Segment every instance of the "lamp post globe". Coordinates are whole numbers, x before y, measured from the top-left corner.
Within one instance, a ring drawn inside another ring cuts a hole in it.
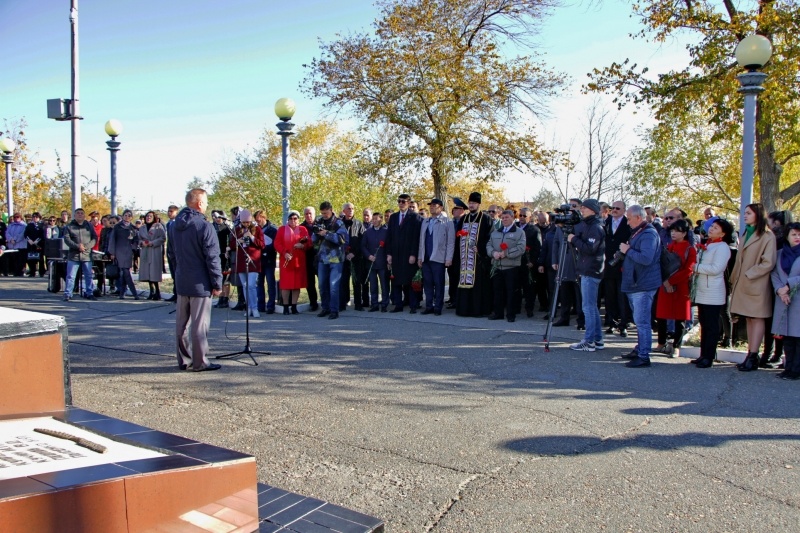
[[[120,149],[121,143],[115,139],[120,135],[123,130],[122,124],[119,120],[111,119],[106,122],[104,128],[105,132],[112,138],[106,142],[107,148],[110,152],[110,200],[111,214],[116,216],[117,212],[116,200],[117,194],[117,153]]]
[[[290,180],[288,164],[289,152],[289,136],[293,135],[292,129],[294,125],[291,121],[296,109],[295,102],[290,98],[281,98],[275,104],[275,112],[280,121],[277,125],[278,130],[277,134],[282,137],[281,147],[282,151],[282,216],[283,224],[286,224],[288,219],[290,190]]]
[[[11,138],[0,139],[0,150],[2,153],[2,160],[6,168],[6,182],[7,192],[6,196],[7,200],[7,212],[10,217],[13,213],[13,190],[11,172],[11,168],[13,164],[13,156],[12,154],[16,147],[16,143]]]
[[[744,95],[742,160],[739,229],[743,234],[745,230],[744,213],[746,206],[752,203],[755,161],[757,95],[764,91],[763,83],[767,77],[765,73],[757,71],[769,61],[772,53],[772,45],[766,37],[754,34],[746,37],[739,42],[734,52],[738,64],[747,71],[736,75],[741,87],[737,90]]]
[[[741,67],[753,70],[763,67],[769,60],[772,54],[772,45],[768,38],[761,35],[751,34],[740,41],[735,50],[735,55],[737,62]]]

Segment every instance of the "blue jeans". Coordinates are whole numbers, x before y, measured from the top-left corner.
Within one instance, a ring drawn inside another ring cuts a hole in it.
[[[597,303],[599,287],[603,279],[586,276],[582,276],[580,281],[581,285],[582,304],[582,308],[585,318],[585,323],[586,331],[584,337],[585,342],[603,342],[603,338],[602,323]]]
[[[92,261],[67,261],[67,273],[64,294],[68,296],[72,295],[78,268],[81,268],[84,286],[83,296],[93,295],[92,265]]]
[[[645,360],[649,360],[649,355],[652,345],[651,314],[652,305],[657,289],[656,290],[627,293],[628,300],[632,309],[633,319],[637,329],[637,348],[639,357]]]
[[[238,276],[245,293],[245,297],[248,309],[253,310],[257,310],[257,287],[256,287],[258,276],[258,272],[251,272],[247,273],[239,273]]]
[[[320,261],[318,268],[318,280],[320,292],[322,310],[327,310],[333,313],[339,313],[339,291],[343,265],[340,263],[331,263],[327,264]]]
[[[444,304],[445,276],[445,268],[444,263],[429,261],[424,261],[422,265],[423,277],[423,285],[425,296],[425,308],[437,311],[441,311]]]
[[[275,309],[276,299],[276,288],[275,265],[268,266],[262,263],[261,271],[258,275],[257,286],[257,294],[258,310],[262,312]],[[265,281],[266,283],[266,293],[265,290]]]

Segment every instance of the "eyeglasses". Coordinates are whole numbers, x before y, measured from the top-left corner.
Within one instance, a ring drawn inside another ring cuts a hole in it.
[[[399,204],[403,204],[407,203],[407,200],[403,199],[398,199],[397,202]]]
[[[133,215],[129,213],[125,213],[127,214],[123,214],[123,217],[132,217]]]
[[[612,207],[612,210],[617,211],[617,210],[621,210],[624,208],[620,207]]]
[[[570,207],[573,208],[577,208],[580,207],[576,204],[570,204]]]
[[[488,213],[491,214],[496,214],[496,211],[494,210],[488,210]]]
[[[673,220],[677,217],[671,216],[667,216],[663,218],[666,220]]]

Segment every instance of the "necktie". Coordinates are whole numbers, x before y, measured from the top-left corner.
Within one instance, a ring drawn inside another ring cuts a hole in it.
[[[402,225],[404,221],[404,218],[405,214],[403,213],[401,213],[400,218],[400,225]]]

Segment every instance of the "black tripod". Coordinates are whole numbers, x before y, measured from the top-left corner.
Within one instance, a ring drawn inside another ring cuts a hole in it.
[[[558,268],[555,280],[555,288],[551,298],[551,302],[549,318],[544,336],[545,352],[550,352],[549,344],[549,339],[552,332],[552,327],[558,305],[558,301],[560,289],[562,283],[564,268],[564,263],[566,259],[567,248],[569,245],[568,237],[569,233],[562,230],[563,237],[559,254]],[[552,265],[545,265],[545,268],[552,268]]]
[[[249,284],[249,267],[252,263],[252,262],[243,244],[239,239],[235,239],[237,246],[241,248],[246,261],[245,265],[246,269],[245,287],[247,304],[246,317],[246,344],[243,350],[227,354],[216,356],[215,359],[219,359],[235,357],[241,355],[246,355],[250,357],[254,364],[254,366],[259,366],[252,354],[271,355],[270,352],[255,351],[251,349],[250,343],[249,326],[249,321],[251,310],[250,304],[254,303],[250,301]]]

